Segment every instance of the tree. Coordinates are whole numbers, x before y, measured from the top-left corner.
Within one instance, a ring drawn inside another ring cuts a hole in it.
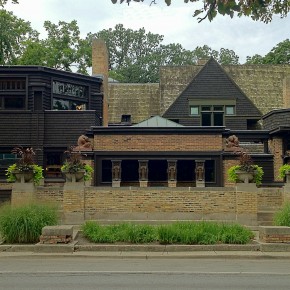
[[[47,38],[43,40],[29,41],[26,42],[26,49],[18,60],[18,64],[27,65],[42,65],[54,68],[68,71],[72,71],[72,67],[75,66],[77,71],[87,74],[87,72],[83,61],[81,61],[82,56],[82,48],[79,28],[76,21],[74,20],[70,22],[59,21],[59,23],[55,24],[49,21],[44,21],[44,26],[48,34]]]
[[[239,56],[237,56],[235,52],[232,50],[221,48],[219,54],[218,62],[222,65],[235,65],[239,64]]]
[[[290,40],[288,39],[285,40],[277,44],[269,53],[265,55],[264,59],[264,63],[269,64],[290,64]]]
[[[247,59],[246,64],[290,64],[290,40],[288,39],[287,39],[279,43],[268,53],[263,57],[262,56],[257,54],[252,57],[247,56]]]
[[[201,47],[196,47],[193,51],[193,63],[197,64],[199,60],[204,59],[208,59],[211,57],[215,58],[221,65],[228,65],[239,64],[239,58],[233,50],[222,48],[218,51],[211,49],[209,46],[205,45]]]
[[[4,7],[4,5],[10,0],[0,0],[0,7]],[[18,0],[12,0],[10,1],[14,4],[18,4]]]
[[[236,14],[238,17],[245,16],[250,17],[254,20],[262,21],[266,23],[271,22],[273,15],[279,15],[281,18],[286,17],[290,10],[289,0],[202,0],[204,1],[196,0],[184,0],[185,3],[192,2],[197,2],[202,5],[201,8],[195,10],[193,14],[194,17],[199,16],[203,13],[203,16],[197,18],[199,23],[200,22],[207,18],[211,22],[218,14],[225,15],[229,15],[232,19]],[[140,2],[144,2],[144,0],[120,0],[119,3],[126,3],[130,4],[131,1]],[[168,6],[171,5],[171,0],[163,0]],[[112,4],[116,4],[119,0],[111,0]],[[156,4],[156,0],[154,1],[149,1]]]
[[[218,59],[218,51],[214,50],[212,50],[209,46],[205,45],[201,47],[199,47],[199,46],[194,49],[193,52],[194,63],[198,63],[199,60],[209,59],[210,57],[214,57],[217,61]]]
[[[1,9],[0,12],[0,65],[5,65],[16,64],[17,60],[26,48],[26,41],[30,40],[32,41],[38,39],[38,32],[32,29],[30,23],[14,16],[12,12]]]
[[[246,64],[263,64],[264,62],[264,58],[260,55],[259,54],[255,54],[255,55],[251,57],[249,56],[246,57]]]

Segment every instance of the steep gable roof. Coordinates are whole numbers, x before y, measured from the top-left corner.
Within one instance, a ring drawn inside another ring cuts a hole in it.
[[[189,115],[189,100],[201,100],[203,99],[208,100],[236,100],[236,115],[251,116],[258,118],[262,115],[261,113],[248,97],[244,94],[234,81],[230,78],[220,65],[212,57],[209,60],[195,77],[162,116],[166,118],[178,118]]]

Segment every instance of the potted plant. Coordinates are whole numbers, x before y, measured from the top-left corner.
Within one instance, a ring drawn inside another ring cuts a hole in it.
[[[6,174],[8,182],[29,182],[33,181],[35,185],[39,185],[41,179],[43,179],[43,170],[41,166],[35,164],[34,159],[35,153],[32,147],[29,147],[25,149],[22,147],[16,147],[10,152],[20,157],[17,162],[9,166]]]
[[[253,164],[251,157],[246,151],[242,150],[236,153],[239,155],[239,164],[231,167],[228,170],[228,180],[233,182],[256,183],[256,185],[260,185],[262,181],[262,179],[264,172],[262,168],[260,166]]]
[[[82,156],[80,152],[78,151],[74,151],[74,147],[70,147],[65,153],[67,154],[67,158],[61,168],[61,171],[65,174],[66,178],[66,180],[71,182],[73,181],[77,182],[90,180],[92,175],[93,169],[90,165],[86,164],[82,161]]]
[[[279,177],[284,179],[286,176],[286,183],[290,183],[290,164],[285,164],[279,168]]]

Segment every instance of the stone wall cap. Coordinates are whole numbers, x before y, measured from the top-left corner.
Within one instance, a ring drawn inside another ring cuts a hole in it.
[[[72,236],[73,234],[73,226],[71,225],[60,225],[56,226],[45,226],[42,230],[42,235],[45,236],[57,236],[61,235],[68,236]]]

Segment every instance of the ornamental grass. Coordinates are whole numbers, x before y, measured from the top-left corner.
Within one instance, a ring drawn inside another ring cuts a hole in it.
[[[217,244],[245,244],[250,242],[254,236],[250,230],[238,224],[229,224],[210,222],[180,222],[169,224],[156,226],[152,225],[142,225],[127,223],[103,226],[95,222],[89,221],[84,224],[82,228],[85,237],[92,242],[99,243],[114,243],[118,242],[131,243],[137,243],[141,244],[148,243],[173,244],[184,244],[189,245],[200,244],[204,245]]]
[[[30,204],[17,207],[11,207],[10,204],[6,204],[0,207],[0,235],[5,243],[34,243],[38,242],[43,228],[45,226],[52,225],[56,225],[58,221],[58,217],[57,208],[53,206],[49,205],[37,204]]]

